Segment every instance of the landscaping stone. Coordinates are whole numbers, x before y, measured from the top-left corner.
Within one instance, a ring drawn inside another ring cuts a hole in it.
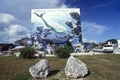
[[[41,60],[35,64],[35,65],[30,67],[29,70],[29,71],[33,78],[46,78],[48,74],[50,71],[50,66],[48,60],[44,59]]]
[[[88,73],[88,68],[86,64],[81,61],[77,58],[76,58],[71,55],[68,59],[68,60],[65,67],[65,73],[67,77],[76,78],[80,78],[86,76]]]

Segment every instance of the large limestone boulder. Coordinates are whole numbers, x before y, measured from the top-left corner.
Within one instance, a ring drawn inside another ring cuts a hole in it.
[[[68,60],[65,67],[65,73],[67,77],[78,78],[86,76],[88,73],[88,69],[86,64],[81,61],[77,58],[76,58],[71,55],[68,59]]]
[[[41,60],[35,64],[35,65],[30,67],[29,70],[29,71],[33,78],[46,78],[48,74],[50,71],[50,66],[48,60],[44,59]]]

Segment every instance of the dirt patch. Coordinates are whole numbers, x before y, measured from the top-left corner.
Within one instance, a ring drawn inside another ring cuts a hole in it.
[[[111,60],[105,59],[98,59],[105,62],[109,62]]]

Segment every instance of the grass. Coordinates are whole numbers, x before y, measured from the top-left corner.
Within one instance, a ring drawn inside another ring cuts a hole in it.
[[[81,61],[85,62],[90,70],[90,74],[84,78],[82,79],[85,80],[120,80],[120,73],[119,75],[120,69],[120,55],[106,54],[105,55],[101,55],[87,56],[77,56]],[[10,56],[8,57],[0,57],[0,80],[31,80],[32,78],[28,71],[29,67],[33,65],[41,59],[27,59],[17,58],[14,56]],[[64,69],[67,59],[52,57],[48,57],[44,59],[50,60],[49,61],[51,66],[51,72],[46,80],[59,80],[61,78],[66,78],[64,71]]]

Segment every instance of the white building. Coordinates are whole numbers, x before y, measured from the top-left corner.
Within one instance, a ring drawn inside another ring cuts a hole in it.
[[[118,48],[120,48],[120,40],[117,40],[118,44]]]

